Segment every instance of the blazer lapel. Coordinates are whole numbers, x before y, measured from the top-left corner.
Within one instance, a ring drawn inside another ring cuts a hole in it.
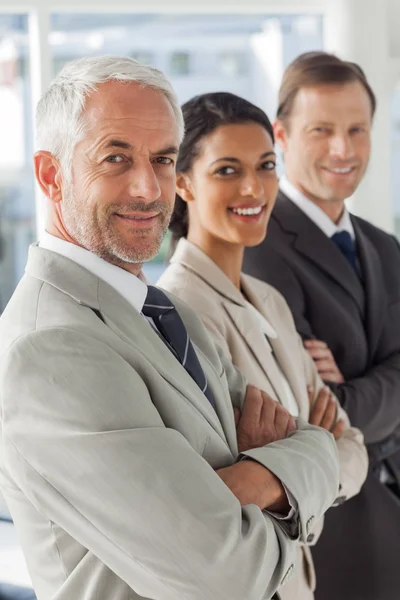
[[[196,383],[145,319],[136,311],[112,288],[104,282],[99,279],[99,310],[106,323],[117,335],[136,348],[157,370],[163,377],[181,393],[182,397],[191,403],[195,407],[226,442],[226,438],[217,414]],[[204,365],[204,360],[196,348],[200,364],[209,378],[208,365]],[[214,388],[217,403],[220,390]]]
[[[77,302],[94,310],[117,336],[142,354],[167,381],[180,392],[182,401],[190,402],[203,416],[224,441],[228,444],[217,414],[197,385],[145,319],[111,286],[68,258],[32,245],[30,252],[26,272],[32,276],[47,282],[71,297]],[[216,403],[221,402],[219,397],[223,394],[221,383],[212,376],[209,362],[198,352],[200,362],[208,377],[212,379]]]
[[[386,287],[383,280],[381,264],[379,256],[375,248],[363,232],[356,218],[352,216],[352,221],[356,235],[357,249],[365,288],[366,300],[366,314],[365,323],[368,340],[369,340],[368,349],[370,358],[374,355],[383,324],[385,307],[387,303],[386,292]]]
[[[322,232],[318,226],[280,191],[278,201],[273,212],[274,217],[283,229],[292,235],[294,249],[323,271],[344,289],[356,303],[362,314],[364,310],[364,295],[361,283],[348,262],[333,242]]]
[[[272,354],[272,347],[269,342],[273,340],[266,340],[265,335],[255,320],[250,318],[249,313],[249,309],[245,304],[241,305],[234,303],[229,300],[224,300],[222,304],[230,316],[234,324],[245,341],[254,358],[264,372],[270,383],[275,398],[279,403],[284,396],[284,389],[282,385],[282,378]]]
[[[289,335],[285,326],[283,325],[281,316],[277,312],[274,304],[271,300],[271,296],[267,293],[263,296],[254,293],[251,286],[246,283],[246,294],[253,305],[271,324],[277,333],[277,337],[269,339],[272,351],[268,361],[263,361],[262,367],[274,388],[278,390],[281,398],[286,393],[282,386],[282,376],[277,367],[278,363],[290,386],[299,408],[299,413],[301,417],[308,419],[309,413],[309,404],[306,386],[304,379],[304,369],[302,363],[296,360],[297,352],[291,354],[291,348],[294,342],[293,338],[296,334],[294,330]]]

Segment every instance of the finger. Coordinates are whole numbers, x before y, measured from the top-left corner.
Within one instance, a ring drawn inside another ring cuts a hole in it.
[[[309,422],[314,425],[319,425],[327,407],[329,401],[330,395],[330,391],[328,387],[324,386],[320,391],[314,404],[311,410]]]
[[[331,356],[329,349],[315,348],[307,348],[308,354],[315,360],[325,359],[329,359]]]
[[[310,385],[307,386],[307,391],[310,404],[311,405],[312,405],[314,398],[314,387]]]
[[[291,415],[289,416],[287,427],[286,436],[291,432],[296,430],[297,429],[296,422],[293,416]]]
[[[336,421],[337,408],[336,401],[331,397],[328,402],[326,410],[321,420],[320,426],[325,429],[330,430],[334,425]]]
[[[288,426],[291,416],[286,409],[281,406],[282,405],[277,404],[274,423],[276,434],[276,439],[282,439],[286,438]]]
[[[343,420],[339,420],[334,426],[331,430],[331,432],[336,440],[340,438],[344,432],[345,424]]]
[[[238,408],[234,408],[234,414],[235,426],[237,427],[239,423],[241,415],[241,412]]]
[[[322,360],[316,360],[315,362],[318,372],[325,371],[331,371],[336,370],[336,365],[330,360],[320,359]]]
[[[324,342],[319,340],[313,339],[311,340],[305,340],[304,342],[304,346],[307,348],[316,348],[323,349],[328,348],[327,344]]]
[[[248,385],[244,404],[242,410],[241,417],[241,421],[243,421],[243,424],[247,423],[251,423],[258,424],[261,419],[261,414],[263,406],[263,398],[260,390],[254,386]]]
[[[276,400],[275,400],[265,392],[261,391],[261,395],[263,399],[263,405],[261,413],[261,421],[264,423],[273,424],[275,417],[276,410],[279,405]]]
[[[318,371],[321,378],[324,382],[337,383],[343,383],[343,378],[339,372],[335,370],[336,371]]]

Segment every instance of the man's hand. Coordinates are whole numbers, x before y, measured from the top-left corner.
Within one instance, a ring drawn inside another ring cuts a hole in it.
[[[313,339],[304,341],[305,348],[313,359],[316,365],[319,374],[324,381],[335,383],[344,383],[344,378],[337,365],[331,351],[325,342]]]
[[[343,420],[337,421],[337,403],[330,390],[326,385],[319,392],[314,404],[313,403],[314,392],[310,387],[308,390],[311,407],[309,420],[310,424],[319,426],[331,432],[334,436],[336,440],[340,438],[344,429],[344,424]]]
[[[250,504],[255,504],[262,510],[267,509],[273,512],[288,514],[290,508],[285,491],[280,481],[266,468],[255,461],[246,459],[229,467],[217,470],[216,472],[237,498],[242,506]]]
[[[253,386],[249,385],[247,388],[246,396],[242,412],[235,410],[235,417],[237,428],[237,439],[239,452],[261,447],[278,440],[286,438],[289,433],[296,429],[295,419],[279,403],[274,400],[266,393]]]

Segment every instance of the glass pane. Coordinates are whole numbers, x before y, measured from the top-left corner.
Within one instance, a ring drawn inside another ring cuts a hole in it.
[[[0,313],[4,308],[24,270],[28,247],[35,237],[35,206],[32,163],[32,127],[28,55],[28,20],[26,15],[0,15],[0,196]]]
[[[261,106],[271,118],[275,115],[278,89],[284,67],[300,52],[323,48],[323,20],[321,16],[297,15],[270,16],[266,15],[186,15],[78,14],[59,13],[52,16],[52,30],[50,38],[54,71],[58,72],[65,62],[79,56],[105,54],[119,54],[128,55],[162,70],[171,80],[182,103],[197,94],[213,91],[223,90],[238,94]],[[160,255],[145,268],[150,280],[154,282],[163,270],[168,241],[165,239]]]

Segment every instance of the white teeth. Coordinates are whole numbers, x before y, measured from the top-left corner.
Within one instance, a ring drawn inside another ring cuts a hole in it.
[[[346,174],[350,172],[351,172],[352,168],[337,168],[333,169],[328,169],[331,171],[335,173]]]
[[[245,216],[250,215],[256,215],[260,214],[263,208],[262,206],[258,206],[260,207],[246,208],[232,208],[231,210],[235,213],[239,215]]]

